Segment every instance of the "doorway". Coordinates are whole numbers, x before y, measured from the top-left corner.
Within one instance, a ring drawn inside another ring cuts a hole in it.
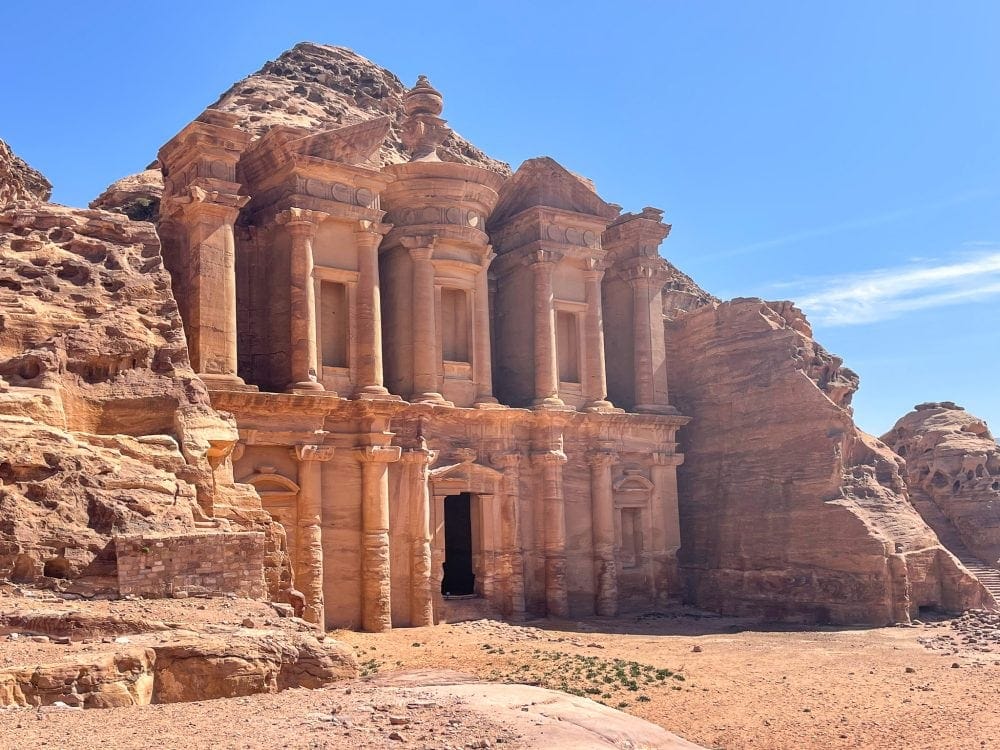
[[[441,586],[441,593],[446,596],[469,596],[475,594],[475,576],[473,572],[472,547],[472,520],[471,513],[472,497],[470,493],[462,493],[457,495],[446,496],[444,500],[444,522],[445,560],[443,564],[443,578]]]

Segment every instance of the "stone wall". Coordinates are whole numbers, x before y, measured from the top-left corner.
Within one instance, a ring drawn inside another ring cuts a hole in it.
[[[115,538],[120,594],[150,597],[166,597],[180,591],[192,594],[230,594],[257,599],[265,597],[264,572],[264,534],[257,532],[185,534],[172,536],[150,535],[119,536]]]

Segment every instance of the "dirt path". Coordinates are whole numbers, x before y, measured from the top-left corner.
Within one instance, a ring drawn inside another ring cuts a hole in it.
[[[1000,747],[1000,654],[982,638],[974,651],[948,623],[902,628],[793,631],[765,630],[746,622],[727,618],[645,617],[592,623],[550,622],[521,627],[484,621],[371,635],[340,631],[333,635],[353,645],[368,674],[424,667],[456,668],[489,680],[526,682],[582,694],[651,721],[694,742],[713,748],[803,749],[808,748],[926,748],[935,750]],[[931,651],[921,640],[939,648]]]

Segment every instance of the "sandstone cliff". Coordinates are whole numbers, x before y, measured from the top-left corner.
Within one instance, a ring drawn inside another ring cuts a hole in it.
[[[31,167],[23,160],[14,154],[6,142],[0,139],[0,207],[18,200],[48,200],[51,194],[52,184],[39,172]]]
[[[935,510],[940,512],[951,525],[938,531],[944,539],[950,531],[956,532],[960,543],[983,562],[996,566],[1000,557],[1000,447],[982,420],[950,402],[922,404],[900,419],[882,439],[905,460],[905,477],[916,506],[934,524]],[[927,507],[928,502],[937,507]]]
[[[158,217],[164,186],[163,176],[158,166],[155,164],[139,173],[124,177],[111,184],[104,192],[89,204],[90,208],[122,212],[132,219],[142,221],[155,221]]]
[[[408,89],[394,74],[347,48],[303,42],[263,65],[260,70],[235,84],[214,103],[211,108],[240,115],[239,127],[257,137],[276,125],[286,125],[319,130],[332,129],[387,116],[391,118],[391,128],[379,152],[381,164],[405,163],[411,157],[402,142],[400,126],[403,118],[402,94]],[[121,178],[91,203],[91,207],[119,210],[134,218],[155,221],[163,186],[159,170],[155,166],[143,172]],[[441,159],[483,167],[507,176],[511,174],[510,166],[489,156],[457,133],[452,133],[437,150]]]
[[[261,508],[258,497],[251,487],[234,484],[227,456],[238,438],[233,419],[212,410],[205,388],[190,367],[183,328],[152,224],[101,211],[72,209],[24,199],[0,211],[0,576],[53,585],[82,576],[103,579],[114,573],[112,536],[120,533],[190,531],[225,528],[262,530],[269,540],[268,579],[274,592],[286,571],[281,530]]]
[[[813,341],[807,321],[791,304],[739,298],[716,307],[707,305],[667,323],[669,376],[673,403],[694,420],[679,433],[686,459],[679,471],[682,540],[681,559],[690,598],[697,605],[726,613],[831,623],[905,621],[923,605],[955,610],[982,605],[989,597],[976,580],[941,545],[909,503],[901,473],[902,461],[878,440],[861,432],[851,420],[849,402],[859,379]]]

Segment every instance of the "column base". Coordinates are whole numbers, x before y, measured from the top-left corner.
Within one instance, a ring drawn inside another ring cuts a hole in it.
[[[584,411],[591,412],[623,412],[624,410],[616,407],[609,401],[601,399],[589,402],[584,406]]]
[[[303,391],[322,392],[326,390],[322,383],[311,381],[301,381],[290,384],[286,389],[287,392],[299,392]]]
[[[640,404],[635,406],[633,410],[638,413],[658,414],[667,415],[674,415],[679,414],[678,410],[674,407],[670,405],[650,404]]]
[[[360,387],[354,394],[354,398],[360,400],[374,400],[397,401],[401,401],[402,397],[390,393],[384,386],[372,385]]]
[[[500,409],[509,408],[504,405],[499,403],[495,397],[488,395],[478,395],[472,407],[481,410]]]
[[[258,386],[247,385],[243,379],[234,374],[204,373],[198,373],[198,377],[203,381],[209,390],[259,391]]]
[[[410,400],[415,403],[430,403],[445,406],[454,406],[454,403],[446,400],[440,393],[432,392],[426,392],[415,396]]]
[[[538,398],[532,402],[532,408],[547,409],[545,408],[560,409],[564,409],[569,408],[561,399],[555,396],[548,396],[550,397]]]

